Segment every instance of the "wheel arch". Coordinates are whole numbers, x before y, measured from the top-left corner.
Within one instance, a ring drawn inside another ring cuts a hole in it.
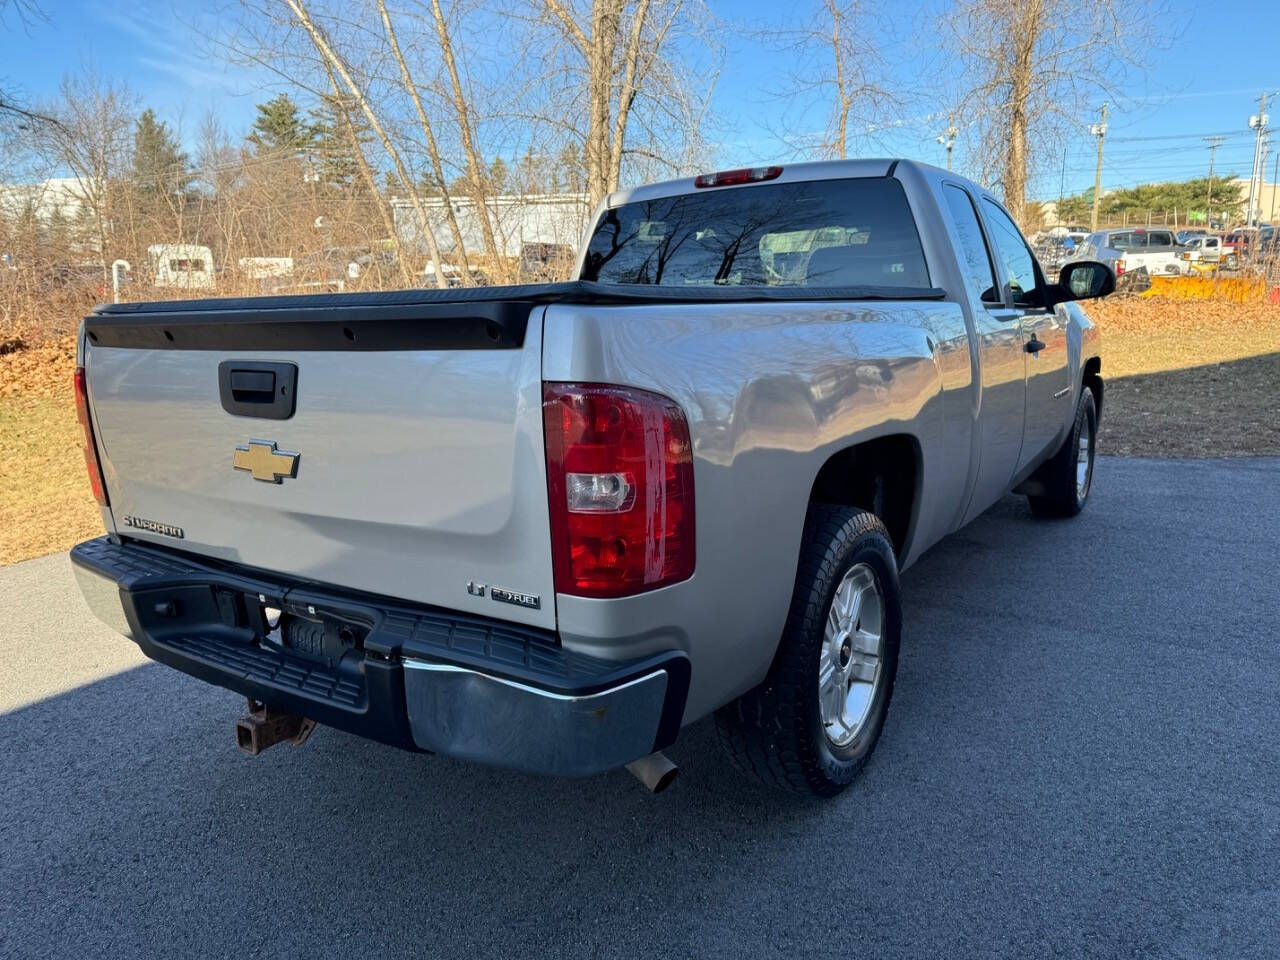
[[[1096,355],[1087,359],[1083,364],[1081,386],[1093,392],[1099,420],[1102,418],[1104,387],[1101,375],[1101,358]]]
[[[922,452],[919,440],[909,433],[893,433],[853,444],[832,452],[818,470],[810,489],[809,504],[824,503],[864,509],[878,516],[888,530],[899,562],[905,557],[917,523],[922,489]]]

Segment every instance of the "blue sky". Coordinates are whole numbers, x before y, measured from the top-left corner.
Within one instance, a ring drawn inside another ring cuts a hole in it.
[[[1103,179],[1108,187],[1207,173],[1208,150],[1200,137],[1217,134],[1228,137],[1218,151],[1216,171],[1248,175],[1254,142],[1246,124],[1261,91],[1280,91],[1280,5],[1274,0],[1182,3],[1170,14],[1177,34],[1165,49],[1151,53],[1152,68],[1142,84],[1126,90],[1130,101],[1112,110]],[[227,0],[113,3],[102,0],[43,0],[48,22],[19,26],[11,15],[0,27],[0,77],[34,101],[53,96],[61,77],[90,63],[104,76],[126,80],[140,98],[191,139],[211,108],[232,133],[241,134],[253,120],[255,103],[275,95],[267,77],[218,62],[207,39],[219,29],[219,5]],[[735,22],[725,33],[726,60],[715,87],[716,135],[725,165],[790,157],[778,131],[816,125],[815,117],[786,104],[777,94],[787,86],[786,75],[804,65],[765,36],[780,5],[762,0],[741,0],[723,9],[713,0],[712,8]],[[875,153],[893,152],[941,163],[944,156],[935,139],[946,119],[928,102],[904,106],[896,129],[881,134]],[[934,35],[931,6],[892,7],[895,25],[907,39],[885,42],[883,54],[898,82],[910,86]],[[1066,189],[1069,194],[1093,183],[1094,143],[1083,130],[1066,151]],[[1045,164],[1031,185],[1031,194],[1046,199],[1058,195],[1061,163]],[[1280,129],[1280,106],[1272,112]]]

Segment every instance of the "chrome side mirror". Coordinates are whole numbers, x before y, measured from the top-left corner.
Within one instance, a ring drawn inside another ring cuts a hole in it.
[[[1104,297],[1114,292],[1116,288],[1116,278],[1111,268],[1104,263],[1097,261],[1076,261],[1063,267],[1059,276],[1059,285],[1065,295],[1064,299],[1081,300]]]

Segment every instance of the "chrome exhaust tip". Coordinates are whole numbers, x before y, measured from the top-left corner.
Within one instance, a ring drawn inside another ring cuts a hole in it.
[[[626,769],[631,773],[653,794],[661,793],[674,782],[679,772],[678,766],[661,752],[656,752],[626,764]]]

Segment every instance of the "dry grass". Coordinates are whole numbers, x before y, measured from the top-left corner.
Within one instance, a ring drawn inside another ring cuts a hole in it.
[[[0,399],[0,565],[57,551],[102,532],[102,520],[89,488],[80,445],[80,434],[73,403],[69,398],[32,397]]]
[[[1099,301],[1089,309],[1103,331],[1106,387],[1103,451],[1123,455],[1190,457],[1280,455],[1280,305],[1141,299]],[[66,335],[41,336],[24,333],[18,349],[0,350],[0,565],[66,548],[101,531],[101,521],[86,480],[72,395],[75,339]]]
[[[1280,305],[1261,301],[1245,304],[1216,301],[1197,301],[1156,298],[1114,298],[1087,305],[1088,314],[1097,322],[1103,334],[1104,374],[1109,379],[1198,367],[1280,352]]]

